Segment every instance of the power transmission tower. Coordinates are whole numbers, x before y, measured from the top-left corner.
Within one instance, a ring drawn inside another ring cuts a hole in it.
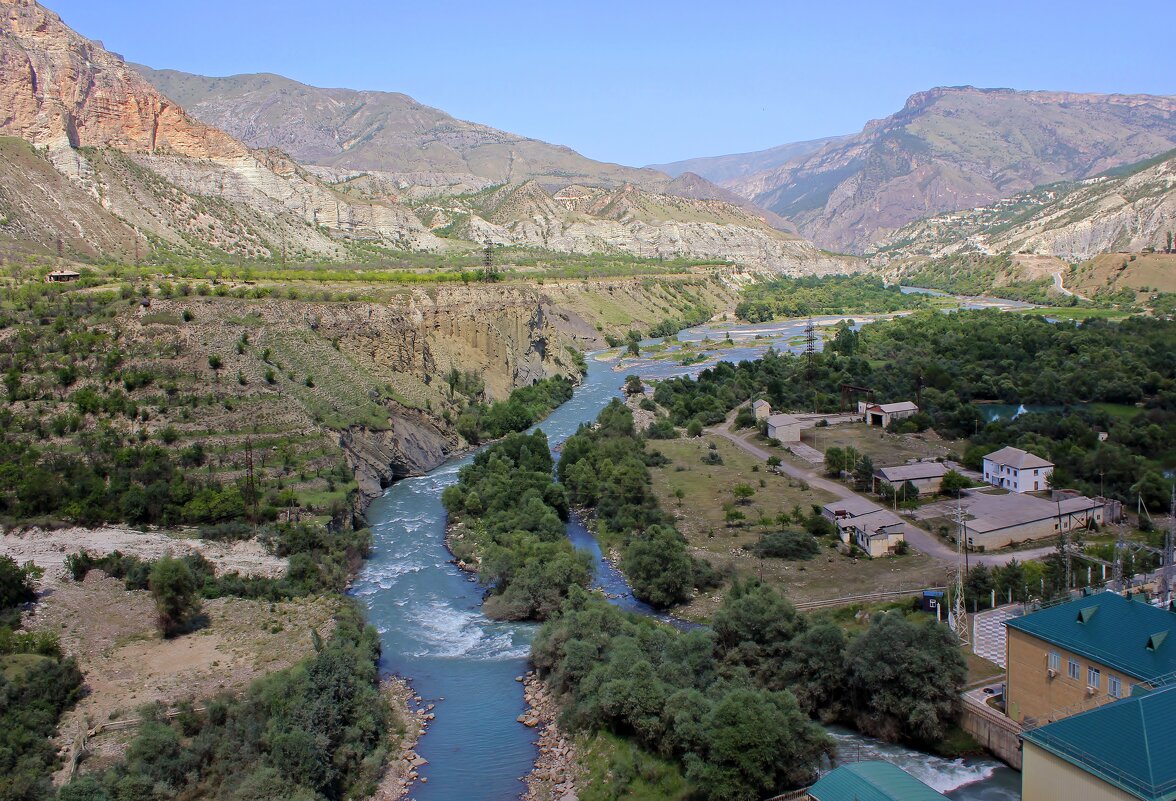
[[[957,560],[952,617],[954,630],[962,646],[971,646],[971,635],[964,595],[964,586],[967,570],[965,560],[965,538],[964,511],[961,500],[957,498],[957,506],[954,518],[957,525]]]
[[[484,276],[486,280],[493,280],[496,274],[497,270],[494,264],[493,254],[494,255],[492,240],[487,239],[484,244],[483,259]]]

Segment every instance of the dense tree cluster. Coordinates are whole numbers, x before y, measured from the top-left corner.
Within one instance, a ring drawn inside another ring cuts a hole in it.
[[[622,567],[636,597],[658,607],[666,607],[689,600],[694,589],[718,585],[719,577],[709,563],[691,556],[687,551],[685,540],[662,510],[651,486],[650,466],[666,463],[662,454],[647,448],[643,439],[636,434],[631,410],[615,398],[600,414],[594,427],[584,425],[565,443],[561,453],[558,472],[573,504],[595,510],[597,535],[606,541],[619,540],[622,552]]]
[[[736,308],[737,318],[751,322],[763,322],[782,317],[798,317],[820,314],[846,314],[866,312],[886,312],[929,307],[932,303],[926,295],[902,293],[897,285],[888,285],[880,278],[865,276],[810,276],[798,278],[782,278],[753,284],[744,290],[743,298]]]
[[[497,439],[509,433],[523,431],[544,418],[554,409],[572,397],[574,386],[573,382],[562,376],[554,376],[514,390],[507,400],[493,402],[488,405],[477,403],[471,405],[458,417],[456,425],[459,433],[469,442],[476,444],[487,439]]]
[[[915,286],[968,296],[987,295],[1033,303],[1061,306],[1075,306],[1080,301],[1075,295],[1068,296],[1055,292],[1051,279],[1009,280],[1014,271],[1012,258],[1007,254],[986,255],[970,253],[947,256],[928,263],[904,277],[904,281]]]
[[[571,587],[587,585],[591,575],[589,556],[577,553],[565,535],[568,504],[564,488],[553,480],[553,463],[546,435],[540,430],[531,435],[513,434],[477,454],[472,463],[461,469],[458,483],[447,488],[441,497],[452,521],[466,521],[461,540],[453,541],[454,553],[469,562],[477,562],[479,579],[492,590],[484,609],[491,616],[507,619],[543,619],[558,609]]]
[[[234,801],[265,799],[331,800],[370,796],[390,745],[391,715],[378,690],[379,637],[374,628],[363,625],[359,609],[348,605],[337,619],[333,635],[325,644],[315,638],[319,653],[297,665],[257,680],[242,697],[223,696],[209,701],[202,712],[189,708],[169,723],[157,715],[141,725],[122,762],[102,774],[75,779],[60,791],[61,801],[116,801],[181,797],[219,798]]]
[[[719,423],[730,410],[754,397],[765,397],[775,408],[837,411],[841,384],[872,387],[879,402],[910,400],[922,386],[922,421],[949,438],[971,437],[990,452],[1008,443],[1040,453],[1060,465],[1058,480],[1088,491],[1104,485],[1108,495],[1132,498],[1139,482],[1154,474],[1141,488],[1154,494],[1161,489],[1156,479],[1162,467],[1176,462],[1176,322],[1139,317],[1116,322],[1050,323],[1041,318],[990,311],[963,311],[955,313],[922,312],[865,326],[858,332],[841,325],[812,365],[801,357],[769,351],[761,360],[719,364],[694,378],[677,378],[658,383],[654,397],[678,425]],[[986,424],[980,401],[1060,406],[1059,412],[1024,416],[1013,422]],[[1072,405],[1094,403],[1143,404],[1139,413],[1124,418]],[[1096,428],[1110,433],[1106,442],[1099,442]]]
[[[849,637],[832,622],[800,616],[789,602],[769,587],[753,583],[735,585],[714,618],[714,629],[683,632],[631,615],[578,592],[541,630],[533,645],[533,659],[563,704],[562,723],[578,731],[606,730],[632,738],[643,749],[680,762],[700,798],[728,801],[752,801],[810,781],[820,757],[831,749],[831,742],[809,718],[852,723],[865,732],[891,740],[927,744],[941,737],[958,712],[958,693],[967,673],[964,660],[950,631],[931,622],[913,622],[899,613],[882,614],[863,633]]]

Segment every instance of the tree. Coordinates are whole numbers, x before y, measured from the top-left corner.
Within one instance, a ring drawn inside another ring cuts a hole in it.
[[[897,612],[889,612],[875,619],[869,629],[850,644],[847,651],[848,694],[856,725],[862,732],[890,741],[908,740],[930,744],[941,738],[958,713],[960,692],[967,675],[967,666],[955,635],[937,622],[913,623]]]
[[[872,460],[869,456],[862,456],[856,468],[853,473],[854,477],[855,487],[859,491],[866,491],[871,487],[873,479],[874,467]]]
[[[634,329],[629,331],[626,337],[627,349],[628,354],[635,357],[640,356],[640,342],[642,337],[639,331]]]
[[[630,375],[626,377],[624,385],[624,392],[628,395],[642,394],[644,391],[644,386],[639,375]]]
[[[941,480],[940,493],[951,497],[959,497],[963,489],[971,487],[972,483],[969,479],[953,469],[947,471]]]
[[[197,589],[196,580],[190,568],[183,560],[168,556],[164,556],[155,562],[152,567],[148,585],[155,600],[159,627],[165,637],[171,637],[183,631],[185,626],[200,609],[200,604],[196,594]]]
[[[0,611],[10,608],[29,601],[35,600],[36,596],[34,581],[42,575],[44,571],[30,562],[21,567],[14,559],[6,555],[0,555]]]
[[[742,482],[732,487],[732,494],[736,500],[740,505],[746,505],[755,494],[755,489],[748,483]]]
[[[701,436],[703,429],[702,423],[697,419],[691,419],[687,426],[687,436],[693,438]]]

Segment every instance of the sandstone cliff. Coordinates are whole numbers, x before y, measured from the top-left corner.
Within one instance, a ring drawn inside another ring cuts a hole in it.
[[[283,250],[293,257],[344,258],[352,240],[395,248],[434,249],[443,246],[410,214],[391,200],[355,202],[323,184],[278,152],[252,150],[222,131],[195,120],[114,55],[66,27],[58,16],[30,0],[0,0],[0,134],[23,139],[41,150],[50,164],[90,200],[54,208],[48,201],[23,210],[13,230],[49,247],[57,241],[44,239],[49,228],[72,233],[65,241],[78,240],[77,253],[127,257],[156,248],[194,256],[212,251],[268,259]],[[19,174],[5,173],[5,182],[18,182]],[[46,224],[35,219],[47,215],[60,221]]]

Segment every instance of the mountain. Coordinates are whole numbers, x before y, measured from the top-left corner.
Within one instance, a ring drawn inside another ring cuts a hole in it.
[[[134,67],[161,92],[185,107],[196,118],[222,129],[257,148],[278,147],[302,163],[340,169],[393,174],[437,173],[466,177],[472,186],[535,181],[555,185],[574,183],[613,187],[632,184],[656,191],[664,189],[672,179],[661,172],[594,161],[568,148],[458,119],[400,93],[312,87],[278,75],[260,74],[208,77],[138,66]]]
[[[795,159],[803,157],[815,152],[827,145],[843,140],[846,136],[822,138],[786,144],[763,150],[745,153],[707,157],[701,157],[663,164],[647,165],[652,169],[658,170],[674,177],[691,172],[719,185],[734,183],[749,176],[776,169]]]
[[[1068,262],[1079,262],[1104,253],[1166,248],[1169,233],[1176,230],[1176,151],[1169,151],[1161,156],[1079,181],[1048,185],[982,207],[942,214],[909,224],[886,238],[878,249],[873,261],[885,262],[895,258],[939,257],[962,253],[1024,253],[1061,258]]]
[[[0,201],[4,218],[0,235],[82,255],[122,257],[152,249],[183,255],[229,254],[259,258],[274,256],[280,248],[296,258],[344,258],[353,242],[399,249],[436,249],[444,246],[407,209],[390,200],[356,202],[327,186],[277,150],[253,150],[221,130],[194,119],[125,64],[121,58],[69,29],[59,17],[31,0],[0,0],[0,136],[9,138],[0,145]]]
[[[823,247],[861,253],[891,232],[915,220],[943,212],[981,206],[1045,184],[1082,179],[1162,153],[1176,146],[1176,98],[1139,95],[1101,95],[956,87],[941,87],[913,95],[899,113],[867,125],[860,134],[830,144],[775,169],[727,182],[724,186],[793,222],[800,233]]]

